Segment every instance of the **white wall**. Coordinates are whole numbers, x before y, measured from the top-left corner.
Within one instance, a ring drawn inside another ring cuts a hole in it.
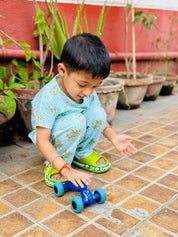
[[[135,6],[136,7],[142,8],[159,9],[169,10],[178,11],[178,0],[134,0]],[[127,0],[107,0],[107,5],[121,6],[125,6]],[[87,4],[96,5],[104,5],[102,4],[106,1],[104,0],[85,0],[86,5]],[[74,4],[80,3],[83,1],[81,0],[57,0],[58,2],[65,3],[76,3]],[[45,1],[43,0],[37,0],[40,1]],[[132,0],[128,0],[129,2]],[[33,0],[28,0],[31,1]]]

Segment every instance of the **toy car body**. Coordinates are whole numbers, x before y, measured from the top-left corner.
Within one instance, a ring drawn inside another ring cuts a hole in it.
[[[72,183],[69,181],[68,181],[64,183],[58,182],[56,182],[53,187],[53,192],[54,190],[55,195],[59,197],[63,195],[65,190],[70,190],[74,191],[81,192],[81,197],[77,196],[72,198],[71,201],[71,205],[74,212],[78,213],[82,211],[84,207],[84,205],[90,205],[94,203],[96,201],[97,203],[101,203],[105,202],[106,198],[107,198],[106,193],[103,188],[99,188],[94,191],[94,193],[92,193],[90,189],[89,190],[85,184],[84,183],[84,188],[78,187],[77,187]]]

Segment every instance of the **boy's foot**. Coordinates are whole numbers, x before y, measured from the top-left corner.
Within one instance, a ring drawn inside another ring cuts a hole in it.
[[[110,164],[108,160],[103,156],[97,153],[93,152],[88,157],[81,159],[74,158],[73,160],[73,164],[87,170],[98,173],[101,173],[106,171],[110,168]]]
[[[53,187],[54,183],[57,182],[61,182],[63,183],[67,181],[60,173],[59,175],[59,171],[53,168],[49,162],[47,162],[45,170],[45,182],[48,186]]]

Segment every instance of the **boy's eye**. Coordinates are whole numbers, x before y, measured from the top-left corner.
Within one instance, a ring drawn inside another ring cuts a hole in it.
[[[78,84],[80,88],[81,87],[82,88],[86,86],[84,85]]]

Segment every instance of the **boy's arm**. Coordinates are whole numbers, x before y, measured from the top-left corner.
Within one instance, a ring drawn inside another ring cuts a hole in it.
[[[132,155],[135,151],[136,150],[134,146],[130,143],[130,140],[134,140],[134,138],[130,136],[124,135],[118,135],[112,128],[107,122],[103,131],[103,135],[110,141],[121,154],[121,155],[125,156],[129,155],[128,156]]]

